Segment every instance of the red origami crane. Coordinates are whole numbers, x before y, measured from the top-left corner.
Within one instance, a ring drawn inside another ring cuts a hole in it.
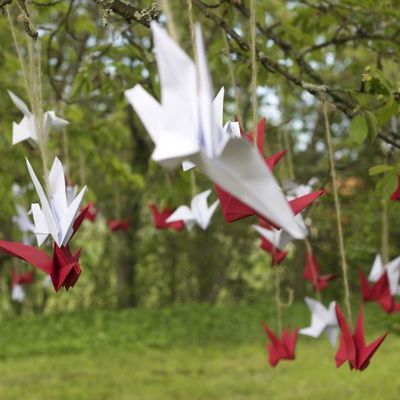
[[[374,284],[370,285],[363,271],[360,271],[359,273],[361,289],[362,293],[362,298],[365,303],[369,301],[379,303],[381,307],[385,312],[389,314],[397,312],[400,312],[400,304],[396,303],[395,298],[390,291],[390,286],[388,276],[386,270],[382,275]]]
[[[185,229],[185,225],[183,221],[176,221],[168,223],[166,221],[170,215],[175,211],[169,208],[165,208],[160,212],[155,204],[150,204],[149,206],[151,210],[153,218],[153,221],[155,228],[160,230],[165,229],[172,229],[178,231]]]
[[[388,334],[386,333],[367,346],[365,341],[363,315],[362,305],[360,308],[356,327],[354,335],[351,334],[349,327],[338,304],[336,304],[336,314],[341,331],[340,342],[338,350],[335,357],[336,365],[339,368],[344,362],[349,362],[350,369],[354,369],[362,371],[368,367],[371,358],[378,349]]]
[[[331,274],[320,275],[320,271],[319,264],[315,255],[311,252],[307,252],[306,257],[306,263],[305,268],[303,274],[303,278],[311,282],[317,292],[321,292],[323,290],[327,287],[329,281],[336,279],[339,276]]]
[[[399,201],[400,199],[400,176],[397,177],[398,181],[398,182],[396,190],[394,191],[390,197],[391,200],[395,201]]]
[[[261,240],[260,248],[267,252],[271,255],[272,261],[272,265],[278,265],[284,260],[288,253],[279,249],[272,244],[269,240],[262,236],[260,236]]]
[[[25,261],[31,265],[50,275],[54,288],[57,292],[61,287],[65,287],[66,290],[74,286],[79,277],[81,271],[79,263],[80,250],[74,255],[72,255],[69,246],[61,247],[54,245],[52,258],[47,255],[47,253],[42,250],[35,247],[14,242],[0,241],[0,250]]]
[[[256,215],[260,218],[264,218],[263,216],[258,214],[252,209],[216,184],[215,189],[220,201],[221,207],[225,221],[229,223],[251,216]],[[286,154],[286,150],[281,151],[267,158],[263,156],[264,138],[265,118],[263,118],[258,125],[256,142],[260,153],[265,159],[266,166],[272,171],[274,167],[282,157]],[[289,203],[294,213],[297,214],[313,202],[317,198],[325,192],[321,190],[297,198],[293,200],[289,201]],[[254,133],[244,134],[245,139],[254,142]]]
[[[108,226],[110,231],[112,232],[123,231],[127,231],[130,227],[131,223],[130,220],[108,220]]]
[[[224,218],[226,222],[231,223],[244,218],[251,216],[256,215],[256,212],[245,204],[217,185],[215,185],[215,189],[220,202]],[[286,154],[286,149],[273,155],[265,160],[267,166],[272,170],[278,161]]]
[[[262,118],[258,124],[257,127],[257,133],[256,144],[259,150],[262,155],[264,154],[264,135],[266,122],[266,118]],[[243,131],[241,127],[242,136],[247,140],[250,142],[254,143],[254,132],[246,133],[248,134],[243,134]]]
[[[260,244],[260,248],[265,251],[271,255],[272,262],[272,266],[278,265],[284,260],[288,253],[278,248],[266,238],[262,235],[260,235],[261,242]],[[271,229],[276,229],[263,219],[259,218],[258,220],[258,224],[264,228]]]
[[[30,271],[23,274],[18,274],[14,269],[12,272],[12,284],[13,286],[17,285],[26,284],[31,284],[33,280],[33,271]]]
[[[80,249],[73,255],[69,246],[71,240],[81,225],[86,216],[89,207],[85,207],[78,216],[74,222],[73,227],[73,234],[70,240],[66,246],[60,247],[54,244],[52,257],[49,257],[46,252],[38,248],[20,243],[4,241],[0,241],[0,250],[14,257],[20,258],[34,267],[39,269],[50,276],[55,290],[59,291],[62,286],[67,290],[75,285],[80,275],[81,271],[79,263]]]
[[[99,212],[99,211],[94,205],[92,202],[89,202],[83,209],[87,207],[88,209],[86,214],[85,219],[91,221],[89,222],[94,222],[96,219]]]
[[[283,331],[280,339],[279,340],[269,328],[265,322],[263,322],[263,326],[264,330],[270,341],[270,343],[267,347],[268,353],[269,355],[268,360],[270,365],[274,367],[278,364],[280,360],[295,360],[295,351],[297,340],[298,335],[298,331],[297,327],[292,333],[289,329]]]

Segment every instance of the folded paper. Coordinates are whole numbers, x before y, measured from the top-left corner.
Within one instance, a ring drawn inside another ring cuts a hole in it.
[[[269,241],[264,237],[260,236],[261,239],[260,248],[271,255],[272,265],[274,266],[278,265],[283,262],[286,257],[288,253],[285,251],[280,250],[277,248]]]
[[[81,271],[79,263],[80,250],[73,255],[68,245],[60,248],[55,243],[53,250],[53,254],[51,258],[41,249],[19,243],[3,241],[0,241],[0,250],[10,255],[21,259],[36,268],[42,271],[50,276],[55,290],[58,291],[61,287],[65,287],[66,290],[74,286],[79,276]]]
[[[131,220],[117,219],[115,220],[111,219],[109,220],[108,221],[108,227],[111,232],[116,232],[121,231],[119,232],[124,232],[128,231],[131,225]]]
[[[282,360],[295,360],[295,350],[297,341],[298,333],[298,329],[296,329],[292,332],[288,329],[284,330],[280,338],[279,338],[273,333],[264,321],[263,326],[264,330],[270,342],[267,347],[269,364],[274,367]]]
[[[24,116],[20,123],[13,122],[13,145],[28,139],[38,143],[39,137],[37,130],[37,123],[34,115],[23,101],[10,91],[8,92],[14,104],[21,112]],[[50,131],[51,127],[61,128],[67,125],[69,122],[56,116],[54,111],[48,111],[44,113],[42,122],[44,134],[46,139]]]
[[[215,189],[221,204],[221,208],[223,213],[224,219],[229,223],[251,216],[256,215],[256,212],[251,208],[227,192],[219,186],[215,184]],[[272,171],[274,167],[277,163],[286,153],[286,151],[282,151],[275,154],[265,160],[265,162],[269,169]]]
[[[362,294],[362,298],[364,302],[373,302],[378,303],[385,312],[389,314],[397,312],[400,312],[400,304],[396,303],[395,297],[391,294],[389,280],[387,271],[385,271],[377,281],[371,285],[369,283],[364,273],[365,272],[360,271],[359,274],[361,290]]]
[[[51,279],[54,288],[57,292],[63,287],[67,290],[75,285],[80,275],[81,271],[79,263],[80,249],[73,255],[69,247],[70,241],[65,246],[59,248],[56,243],[54,244],[52,257],[48,256],[46,252],[38,248],[20,243],[4,241],[0,241],[0,250],[14,257],[16,257],[24,261],[48,275]],[[76,234],[86,216],[88,206],[80,212],[73,224],[73,232],[70,239]]]
[[[398,176],[397,179],[397,187],[395,191],[391,194],[390,199],[394,201],[399,201],[400,199],[400,176]]]
[[[183,205],[177,208],[166,220],[167,223],[171,223],[179,221],[183,221],[189,231],[197,224],[201,229],[206,230],[210,224],[213,215],[219,203],[218,199],[209,207],[207,200],[210,194],[211,194],[211,190],[207,190],[200,193],[193,197],[190,207]]]
[[[338,278],[338,276],[333,274],[328,274],[320,275],[320,269],[319,264],[317,259],[313,252],[307,252],[306,257],[306,263],[305,268],[303,274],[303,278],[311,282],[317,292],[320,292],[325,289],[328,285],[329,281],[333,280]]]
[[[338,304],[336,304],[336,314],[341,332],[339,347],[335,356],[336,366],[340,367],[343,363],[348,362],[351,369],[359,370],[362,371],[367,368],[373,355],[378,349],[388,334],[382,335],[370,344],[366,345],[365,340],[363,315],[362,305],[360,308],[357,323],[354,334],[352,334],[345,318]]]
[[[139,85],[125,92],[127,98],[136,111],[155,144],[155,149],[152,155],[153,160],[168,168],[175,168],[184,160],[194,163],[215,183],[263,216],[284,228],[296,239],[304,237],[304,232],[294,219],[294,216],[279,186],[269,169],[265,167],[264,160],[255,147],[242,138],[234,137],[219,126],[215,113],[213,104],[212,85],[207,65],[204,45],[199,26],[195,28],[196,44],[196,63],[194,63],[157,23],[152,22],[151,26],[153,34],[161,87],[161,104],[156,100]]]
[[[384,265],[381,257],[378,253],[375,258],[372,268],[368,277],[368,280],[372,282],[377,282],[386,271],[389,281],[390,293],[393,295],[400,295],[400,286],[399,282],[400,276],[400,256],[394,259],[385,265]]]
[[[21,274],[17,273],[14,269],[12,275],[12,288],[11,299],[16,302],[22,303],[24,301],[25,297],[25,291],[23,285],[28,285],[32,283],[33,279],[33,271],[29,271],[25,273]]]
[[[88,209],[85,219],[91,222],[95,222],[99,213],[99,211],[94,205],[92,202],[90,202],[85,206],[89,208]]]
[[[50,234],[58,247],[66,246],[73,234],[73,225],[78,214],[86,189],[86,185],[73,200],[68,201],[67,196],[66,185],[63,166],[59,159],[55,158],[50,172],[48,181],[50,198],[48,199],[44,190],[35,174],[31,165],[26,159],[28,170],[37,193],[39,197],[40,205],[36,203],[32,204],[31,209],[35,226],[35,233],[39,247]]]
[[[17,215],[13,216],[12,219],[13,222],[18,228],[22,233],[22,240],[24,244],[31,244],[34,239],[35,225],[33,224],[28,216],[28,214],[22,206],[16,204]]]
[[[299,332],[300,334],[308,336],[315,338],[320,337],[322,333],[326,333],[327,336],[332,346],[336,346],[339,329],[335,308],[336,302],[332,301],[327,308],[320,302],[314,299],[305,296],[305,301],[311,313],[311,325],[308,327],[300,329]]]
[[[168,208],[163,208],[160,212],[155,204],[150,204],[149,207],[152,214],[154,227],[159,230],[166,229],[170,229],[180,231],[184,229],[185,225],[184,221],[180,220],[167,223],[167,220],[173,213],[175,210]]]

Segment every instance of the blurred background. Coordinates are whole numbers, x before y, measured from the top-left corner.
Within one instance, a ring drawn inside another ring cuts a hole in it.
[[[262,320],[276,329],[274,273],[269,254],[260,249],[260,238],[250,226],[258,221],[255,217],[227,225],[219,207],[206,232],[197,227],[190,231],[155,230],[149,205],[153,203],[162,208],[189,204],[193,195],[214,186],[201,172],[166,171],[150,160],[154,144],[124,97],[124,91],[139,82],[158,99],[160,91],[149,23],[142,15],[152,15],[165,25],[168,7],[181,45],[192,57],[190,16],[202,25],[215,92],[225,86],[225,121],[239,119],[245,131],[252,132],[251,75],[249,3],[241,0],[161,2],[162,10],[150,1],[26,1],[0,3],[9,9],[20,48],[24,49],[31,29],[39,32],[45,107],[71,122],[65,131],[51,133],[49,147],[50,160],[56,155],[64,162],[69,185],[88,186],[87,199],[100,211],[94,222],[85,221],[73,244],[82,248],[81,265],[82,273],[74,289],[55,293],[40,271],[35,271],[32,284],[26,285],[24,302],[12,301],[12,271],[29,272],[28,265],[0,253],[0,399],[263,399],[271,395],[275,399],[377,398],[385,387],[385,399],[397,399],[400,393],[397,375],[400,323],[398,315],[386,316],[376,303],[364,306],[368,341],[389,330],[390,335],[365,372],[349,372],[347,365],[337,370],[334,363],[335,351],[326,339],[299,338],[296,361],[283,362],[273,369],[267,364]],[[400,203],[389,199],[397,187],[399,138],[398,125],[400,29],[399,1],[316,0],[294,1],[256,0],[258,64],[258,118],[266,117],[265,152],[268,156],[285,148],[289,152],[274,170],[279,181],[306,184],[313,176],[319,179],[313,189],[325,188],[326,193],[303,214],[310,231],[309,239],[323,273],[341,274],[340,262],[321,99],[326,98],[330,104],[330,120],[334,144],[353,309],[356,316],[361,299],[357,271],[369,272],[376,254],[382,252],[385,260],[398,256]],[[28,101],[8,19],[5,13],[1,15],[0,86],[0,239],[18,241],[24,238],[13,220],[17,203],[26,210],[38,199],[30,184],[24,157],[28,158],[40,176],[41,162],[38,148],[26,142],[12,146],[12,122],[22,118],[7,94],[7,89]],[[293,300],[283,308],[283,324],[292,328],[308,326],[310,316],[303,297],[316,297],[311,284],[302,278],[307,253],[304,242],[292,242],[280,267],[282,298],[286,302],[290,290]],[[324,304],[336,299],[343,306],[342,279],[336,279],[321,293]],[[110,232],[107,222],[113,218],[131,221],[127,231]],[[367,124],[365,133],[351,128],[351,119],[360,114]],[[29,7],[30,22],[23,19],[19,3]],[[17,197],[12,188],[16,183],[23,189]],[[214,191],[209,200],[218,199]]]

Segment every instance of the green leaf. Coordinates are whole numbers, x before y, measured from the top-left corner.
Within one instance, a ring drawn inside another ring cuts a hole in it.
[[[379,126],[382,126],[388,122],[392,116],[394,116],[398,111],[399,106],[398,105],[394,100],[393,98],[390,98],[386,104],[376,112],[377,121]]]
[[[350,124],[349,129],[350,138],[351,138],[354,143],[360,144],[365,140],[368,134],[368,126],[367,122],[363,116],[361,115],[357,115],[357,116],[353,118]]]
[[[396,190],[398,182],[398,177],[394,174],[388,174],[378,181],[376,186],[376,190],[381,197],[385,199],[389,198],[394,191]]]
[[[373,142],[376,138],[378,133],[378,123],[375,114],[370,111],[366,111],[365,114],[365,118],[367,122],[368,126],[369,139]]]
[[[372,176],[380,174],[386,172],[393,171],[396,169],[392,166],[391,166],[383,164],[384,165],[377,165],[373,167],[369,168],[369,175]]]

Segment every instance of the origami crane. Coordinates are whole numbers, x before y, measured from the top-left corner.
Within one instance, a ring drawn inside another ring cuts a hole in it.
[[[167,223],[171,223],[179,221],[183,221],[189,231],[197,224],[201,229],[206,230],[211,222],[211,219],[220,201],[215,201],[209,208],[207,201],[208,198],[211,193],[211,190],[207,190],[200,193],[193,197],[190,208],[185,205],[178,207],[166,220]]]
[[[21,232],[34,232],[35,227],[33,223],[32,223],[23,207],[17,204],[16,203],[16,207],[17,215],[12,218],[13,221],[18,227]]]
[[[351,333],[349,327],[338,304],[336,304],[336,314],[341,332],[339,347],[335,357],[337,367],[340,367],[345,361],[349,362],[350,369],[354,369],[362,371],[368,367],[370,360],[388,334],[386,333],[367,346],[365,342],[364,329],[363,314],[362,305],[360,308],[356,328],[353,336]]]
[[[116,232],[120,231],[123,232],[128,231],[131,225],[131,221],[129,220],[118,219],[114,220],[110,219],[109,221],[108,219],[108,227],[111,232]]]
[[[273,266],[278,265],[285,259],[288,253],[286,251],[282,251],[275,247],[272,243],[268,241],[265,237],[261,236],[261,241],[260,248],[262,249],[271,255],[272,260],[272,264]]]
[[[215,120],[221,130],[222,129],[224,132],[224,134],[230,137],[236,137],[241,138],[241,132],[239,123],[237,122],[228,121],[224,126],[223,123],[223,115],[224,93],[224,88],[221,88],[219,92],[215,98],[213,102],[213,108],[215,115]],[[185,172],[197,166],[194,162],[186,160],[182,162],[182,167]]]
[[[391,194],[390,199],[394,201],[399,201],[400,199],[400,176],[397,177],[398,180],[397,187],[395,191]]]
[[[335,308],[336,302],[334,301],[330,302],[328,309],[320,302],[309,297],[305,297],[305,301],[311,313],[311,324],[309,327],[300,329],[299,333],[303,335],[309,336],[315,338],[320,337],[322,333],[326,333],[331,344],[334,346],[336,345],[339,329]]]
[[[264,321],[263,323],[263,327],[266,334],[270,341],[270,344],[266,347],[269,355],[268,360],[270,365],[274,367],[282,360],[295,360],[295,350],[297,341],[298,333],[298,329],[296,329],[292,332],[288,329],[283,331],[280,339],[277,338]]]
[[[220,201],[223,214],[225,220],[229,223],[251,216],[256,215],[256,212],[245,204],[217,185],[215,185],[215,189],[217,194]],[[265,159],[265,163],[270,170],[272,171],[274,167],[279,161],[286,153],[286,149],[273,155]]]
[[[13,123],[13,143],[14,145],[25,140],[29,139],[35,142],[39,140],[35,118],[34,114],[29,110],[27,106],[23,101],[10,91],[8,92],[14,104],[21,112],[24,116],[20,123]],[[68,121],[65,120],[56,116],[54,111],[46,111],[43,116],[43,124],[45,136],[47,137],[52,127],[60,128],[68,125]]]
[[[307,184],[299,184],[295,182],[289,181],[284,182],[283,186],[289,195],[290,194],[295,197],[302,196],[306,194],[311,192],[316,186],[318,182],[318,178],[314,177],[309,180]]]
[[[253,228],[264,238],[276,248],[283,251],[289,243],[293,241],[293,237],[289,233],[283,229],[277,230],[273,228],[268,227],[268,228],[258,225],[253,225]],[[306,230],[306,228],[302,218],[301,213],[295,216],[300,225],[304,225],[304,229]]]
[[[28,160],[26,160],[28,169],[30,175],[37,193],[39,197],[40,205],[36,203],[31,206],[35,227],[35,233],[39,247],[44,242],[49,235],[53,238],[58,247],[66,246],[73,234],[73,225],[78,214],[86,189],[86,185],[81,191],[75,199],[68,201],[63,166],[59,159],[55,158],[54,162],[49,175],[49,184],[50,198],[48,199]]]
[[[66,290],[74,286],[79,277],[81,271],[79,263],[80,250],[72,256],[69,246],[59,248],[55,243],[53,250],[53,254],[51,258],[41,249],[19,243],[3,241],[0,241],[0,250],[9,254],[14,257],[20,258],[36,268],[37,268],[44,272],[50,276],[55,290],[58,291],[61,287],[65,287]]]
[[[12,219],[13,223],[16,224],[20,231],[22,232],[23,236],[23,243],[26,244],[31,244],[32,240],[31,241],[33,232],[34,233],[35,229],[35,225],[32,223],[23,207],[19,206],[21,205],[16,204],[17,215],[13,216]]]
[[[258,124],[257,127],[256,135],[256,139],[254,141],[254,136],[255,132],[251,132],[243,135],[245,139],[252,143],[256,142],[255,143],[261,155],[264,155],[264,134],[265,130],[266,120],[265,118],[262,118]]]
[[[12,292],[11,296],[12,300],[21,303],[24,301],[25,297],[25,291],[23,287],[23,285],[28,285],[32,283],[33,279],[33,271],[29,271],[29,272],[23,274],[19,274],[14,270],[13,269],[12,278]]]
[[[161,103],[154,99],[139,85],[125,92],[127,99],[135,109],[155,144],[155,149],[152,155],[153,160],[168,168],[177,167],[182,161],[187,160],[195,164],[215,183],[263,216],[286,230],[297,239],[304,237],[304,233],[295,221],[294,216],[278,184],[269,169],[265,167],[263,158],[255,147],[242,138],[233,137],[219,126],[213,106],[212,86],[207,65],[204,45],[199,26],[195,28],[196,44],[196,63],[194,63],[157,23],[152,22],[151,26],[154,38],[157,63],[160,75],[161,91]]]
[[[19,258],[50,276],[54,289],[58,292],[62,286],[67,290],[75,285],[80,275],[81,271],[79,263],[80,253],[80,249],[73,255],[69,247],[70,241],[65,246],[59,248],[56,243],[54,244],[52,257],[49,257],[46,252],[38,248],[20,243],[4,241],[0,241],[0,250],[14,257]],[[73,232],[70,239],[75,235],[85,218],[88,208],[84,208],[73,223]]]
[[[371,286],[370,286],[366,277],[363,271],[360,271],[359,274],[361,290],[362,294],[362,298],[365,303],[369,301],[378,303],[385,312],[389,314],[397,312],[400,312],[400,304],[396,304],[395,297],[391,294],[389,280],[387,271],[385,271],[377,281]]]
[[[331,274],[320,275],[320,271],[319,264],[315,255],[311,252],[307,252],[306,257],[306,263],[305,268],[303,274],[303,278],[311,282],[317,292],[321,292],[323,290],[327,287],[329,281],[336,279],[339,276]]]
[[[166,221],[173,213],[175,211],[169,208],[165,208],[160,212],[155,204],[150,204],[149,207],[151,210],[153,218],[154,227],[159,230],[166,229],[172,229],[178,231],[184,230],[185,225],[184,221],[176,221],[168,223]]]
[[[400,286],[399,282],[400,276],[400,256],[394,259],[385,265],[383,265],[382,258],[378,253],[375,258],[372,268],[368,277],[368,280],[372,282],[377,282],[386,271],[388,276],[390,292],[393,296],[400,294]]]
[[[91,222],[95,222],[96,219],[99,212],[99,211],[94,205],[92,202],[89,202],[85,207],[89,208],[88,209],[85,219]]]

